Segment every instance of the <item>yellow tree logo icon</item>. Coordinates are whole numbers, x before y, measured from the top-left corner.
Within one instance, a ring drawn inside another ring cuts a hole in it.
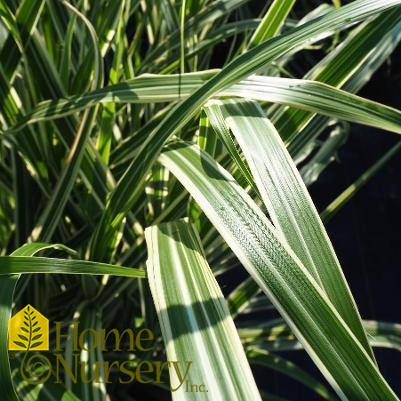
[[[8,321],[8,350],[19,351],[24,350],[28,352],[30,350],[49,350],[49,321],[39,312],[31,306],[28,305]]]

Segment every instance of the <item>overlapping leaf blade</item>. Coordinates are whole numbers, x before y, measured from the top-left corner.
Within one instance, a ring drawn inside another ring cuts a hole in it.
[[[220,121],[231,131],[241,147],[273,224],[283,235],[287,243],[324,291],[332,303],[368,353],[373,354],[368,343],[356,306],[330,241],[301,177],[294,164],[273,124],[266,117],[256,102],[228,100],[226,101],[211,101],[206,109],[207,114],[213,113],[221,115]],[[215,126],[216,130],[221,131],[220,127]]]
[[[401,112],[393,108],[338,89],[324,83],[307,80],[260,76],[255,75],[229,87],[216,94],[223,97],[230,96],[236,96],[285,105],[335,118],[380,128],[401,134]],[[138,77],[128,82],[110,86],[69,99],[62,99],[55,101],[45,101],[13,127],[5,133],[11,136],[26,125],[45,120],[60,118],[100,103],[152,103],[174,101],[190,96],[204,84],[208,78],[216,76],[218,70],[210,70],[199,73],[184,74],[180,77],[176,75],[148,75]]]
[[[179,143],[170,145],[160,158],[161,162],[172,171],[199,204],[244,266],[267,295],[290,326],[307,351],[342,400],[397,400],[396,396],[389,387],[366,351],[356,338],[312,276],[289,247],[283,235],[275,229],[254,202],[226,171],[207,155],[195,146]]]
[[[109,198],[104,213],[95,233],[92,238],[91,257],[98,260],[108,260],[112,253],[124,217],[127,211],[132,208],[142,192],[145,184],[145,177],[151,166],[155,161],[165,141],[177,130],[184,126],[193,116],[207,99],[222,90],[252,74],[268,63],[290,51],[328,36],[336,29],[344,29],[352,23],[359,21],[377,13],[401,4],[400,0],[386,0],[379,3],[369,0],[354,2],[305,24],[284,35],[262,43],[236,59],[186,100],[170,111],[161,123],[147,138]]]
[[[259,394],[235,328],[222,293],[205,259],[199,238],[195,230],[187,223],[179,221],[146,228],[146,237],[149,257],[147,265],[149,282],[162,330],[167,353],[167,359],[171,361],[192,361],[186,380],[191,384],[203,384],[202,400],[236,400],[241,401],[245,399],[260,400]],[[173,392],[173,400],[199,400],[199,393],[186,391],[186,384],[181,387],[174,372],[170,367],[171,388],[178,390]]]

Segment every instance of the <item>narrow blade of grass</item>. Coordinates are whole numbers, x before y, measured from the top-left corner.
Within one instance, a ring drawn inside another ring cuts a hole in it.
[[[144,278],[146,274],[144,270],[88,261],[40,257],[16,256],[2,256],[0,259],[0,276],[14,274],[33,274],[46,273],[69,274],[107,275],[135,278]]]
[[[287,17],[289,13],[295,4],[295,0],[275,0],[270,6],[267,13],[265,15],[251,38],[250,42],[249,47],[254,47],[259,44],[266,40],[276,36]]]

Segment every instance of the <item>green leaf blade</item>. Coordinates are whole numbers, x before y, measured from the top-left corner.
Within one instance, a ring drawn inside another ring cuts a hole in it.
[[[146,228],[146,238],[149,251],[148,270],[149,282],[162,330],[167,350],[168,360],[192,361],[188,377],[190,383],[203,383],[207,392],[202,393],[202,400],[236,400],[240,401],[244,399],[261,400],[233,322],[230,316],[223,296],[204,257],[199,238],[196,232],[189,224],[182,222],[174,222]],[[187,392],[183,387],[173,393],[173,400],[198,400],[196,393]],[[171,387],[176,388],[178,384],[173,374]]]
[[[179,143],[169,146],[159,159],[182,183],[199,204],[244,266],[267,295],[290,326],[311,357],[342,400],[397,400],[396,396],[390,388],[367,353],[340,316],[314,279],[287,245],[285,239],[270,223],[253,201],[226,171],[207,155],[194,146]],[[365,366],[362,371],[359,366]]]
[[[233,133],[245,155],[264,203],[275,227],[283,234],[289,246],[308,270],[326,294],[339,313],[369,354],[374,359],[373,353],[370,347],[355,303],[331,243],[307,189],[279,134],[256,102],[246,101],[228,100],[226,101],[211,101],[209,113],[221,113],[222,117],[218,121],[224,121],[228,129]]]

